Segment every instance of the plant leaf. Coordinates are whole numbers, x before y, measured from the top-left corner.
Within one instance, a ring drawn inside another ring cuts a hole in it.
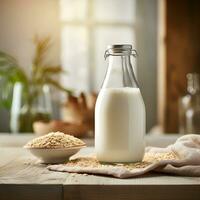
[[[33,65],[37,68],[38,65],[42,65],[44,64],[43,62],[45,53],[46,53],[50,46],[50,37],[48,36],[42,39],[38,39],[40,38],[37,36],[35,36],[33,41],[36,47],[36,51],[33,61]]]
[[[48,78],[46,79],[46,83],[47,83],[55,87],[60,90],[64,91],[65,92],[69,95],[72,95],[73,93],[73,91],[64,87],[58,82],[50,78]]]
[[[23,70],[19,67],[17,61],[11,56],[6,53],[2,52],[0,52],[0,86],[1,90],[0,95],[0,106],[4,106],[5,108],[10,109],[12,101],[12,95],[14,84],[17,82],[22,82],[27,84],[28,80],[26,75]]]
[[[58,74],[64,72],[64,70],[60,67],[62,66],[57,65],[59,66],[44,66],[42,72],[44,74]]]

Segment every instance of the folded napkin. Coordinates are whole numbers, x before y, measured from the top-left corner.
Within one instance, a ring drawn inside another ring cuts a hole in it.
[[[78,173],[94,174],[105,175],[111,176],[119,178],[129,178],[141,175],[151,171],[174,174],[184,176],[200,176],[200,135],[189,134],[181,137],[173,144],[165,148],[147,147],[146,146],[144,158],[142,162],[132,163],[119,163],[109,164],[101,163],[93,156],[82,156],[73,158],[68,162],[64,164],[52,165],[46,166],[49,170],[65,172]]]

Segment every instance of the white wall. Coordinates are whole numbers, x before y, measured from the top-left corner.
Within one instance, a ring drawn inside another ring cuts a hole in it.
[[[27,71],[30,66],[33,55],[34,50],[32,41],[31,41],[34,35],[37,34],[41,36],[51,35],[53,40],[53,45],[50,56],[52,61],[58,63],[60,62],[59,33],[60,28],[59,25],[59,14],[58,16],[59,9],[58,0],[1,0],[0,3],[0,49],[9,53],[19,60],[20,65],[22,65]]]

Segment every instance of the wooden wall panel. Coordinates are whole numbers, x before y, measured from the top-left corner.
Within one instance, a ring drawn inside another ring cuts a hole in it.
[[[186,92],[186,74],[190,72],[196,72],[200,73],[200,1],[196,0],[166,0],[166,37],[167,35],[166,42],[166,89],[166,101],[164,113],[164,132],[178,132],[178,98]]]

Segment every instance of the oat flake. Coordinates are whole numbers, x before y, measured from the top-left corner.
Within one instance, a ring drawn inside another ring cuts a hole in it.
[[[68,148],[78,146],[82,146],[86,144],[81,140],[73,136],[65,134],[61,132],[52,132],[48,134],[34,139],[29,142],[24,146],[27,148],[49,148],[53,149],[64,148]]]

